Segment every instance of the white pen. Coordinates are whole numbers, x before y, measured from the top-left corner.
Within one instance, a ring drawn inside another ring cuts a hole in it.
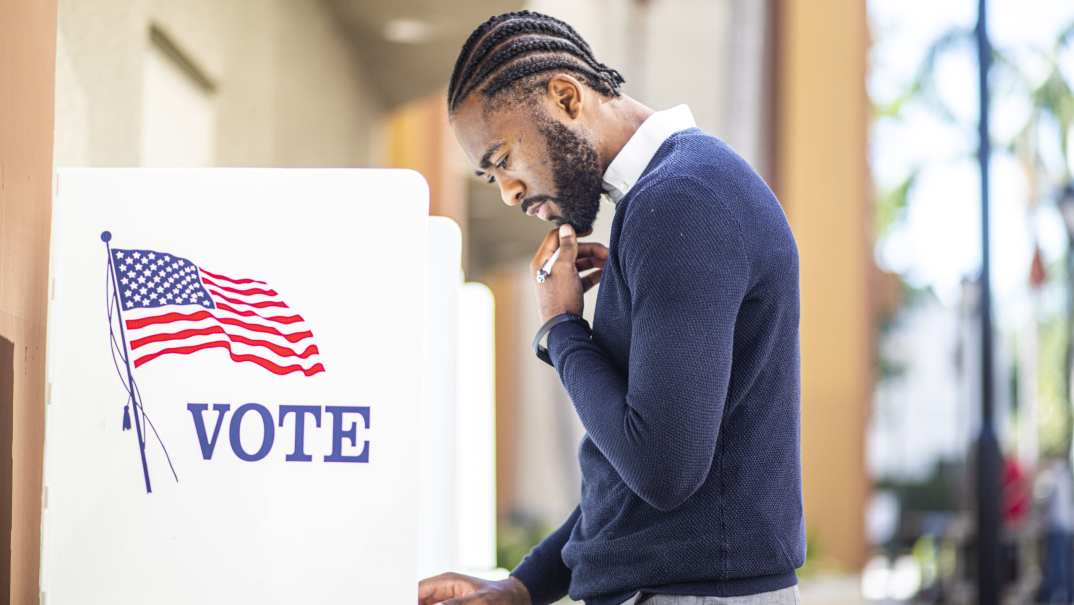
[[[551,269],[558,257],[562,248],[557,248],[551,257],[546,261],[538,272],[536,279],[538,283],[543,283],[551,272]]]

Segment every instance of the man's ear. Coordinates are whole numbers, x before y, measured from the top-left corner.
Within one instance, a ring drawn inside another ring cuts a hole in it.
[[[548,93],[557,110],[564,112],[571,119],[578,119],[582,106],[582,84],[571,75],[560,73],[552,76],[548,83]]]

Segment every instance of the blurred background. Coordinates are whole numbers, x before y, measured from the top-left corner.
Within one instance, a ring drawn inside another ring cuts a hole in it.
[[[479,0],[58,0],[52,10],[4,0],[0,29],[10,34],[55,26],[55,53],[34,65],[33,85],[54,86],[54,123],[51,153],[55,166],[124,166],[405,167],[419,170],[431,184],[431,214],[449,217],[461,226],[465,280],[487,284],[495,299],[495,423],[497,565],[508,570],[577,503],[580,478],[575,453],[583,431],[553,369],[535,360],[528,344],[539,323],[526,267],[547,225],[503,206],[497,190],[472,176],[447,123],[444,94],[456,53],[472,29],[493,14],[527,7],[568,21],[590,42],[598,58],[626,76],[625,92],[658,110],[686,102],[703,129],[729,142],[775,189],[797,238],[801,258],[802,448],[809,551],[802,587],[804,603],[975,602],[973,443],[980,427],[980,178],[978,170],[977,2],[970,0]],[[1009,603],[1074,602],[1074,490],[1071,473],[1074,274],[1074,5],[1069,0],[991,0],[992,280],[996,428],[1002,455],[1002,566]],[[18,487],[40,482],[39,471],[15,466],[4,469],[12,535],[11,594],[28,594],[18,557],[35,549],[33,498]],[[16,457],[39,446],[41,416],[31,405],[34,394],[5,388],[10,415],[5,441]],[[0,319],[4,337],[43,330],[43,311],[28,310],[35,302],[7,296]],[[38,363],[7,346],[1,366],[32,377]],[[590,240],[608,242],[613,207],[605,205]],[[9,228],[9,245],[29,249],[41,242]],[[48,222],[28,207],[21,218]],[[586,314],[591,316],[597,290],[588,293]],[[22,12],[30,26],[4,19]],[[6,121],[0,134],[24,127]]]

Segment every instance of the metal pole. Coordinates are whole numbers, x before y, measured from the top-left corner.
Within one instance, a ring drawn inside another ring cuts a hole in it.
[[[101,239],[106,245],[110,277],[113,287],[113,302],[116,306],[124,361],[126,368],[128,379],[127,385],[131,402],[143,473],[147,493],[152,493],[145,452],[145,440],[143,436],[141,421],[142,420],[141,405],[137,398],[123,324],[122,309],[118,296],[118,284],[110,248],[111,233],[105,230],[101,235]]]
[[[980,287],[981,371],[981,423],[977,446],[977,474],[976,481],[977,503],[977,602],[983,605],[998,605],[1001,596],[1000,553],[1001,455],[994,426],[993,345],[990,279],[989,202],[989,163],[990,155],[988,75],[991,61],[991,48],[987,31],[987,0],[978,0],[978,17],[976,35],[979,69],[979,153],[981,200],[981,264]]]

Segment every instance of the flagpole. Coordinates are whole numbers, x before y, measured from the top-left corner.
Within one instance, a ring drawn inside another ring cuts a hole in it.
[[[134,421],[147,494],[152,492],[145,453],[145,440],[143,436],[140,411],[143,407],[137,397],[125,335],[125,330],[123,325],[122,306],[119,302],[118,293],[118,285],[110,245],[111,233],[104,230],[101,234],[101,240],[106,244],[109,272],[113,287],[113,302],[116,306],[124,361],[127,373],[129,395],[134,408]]]

